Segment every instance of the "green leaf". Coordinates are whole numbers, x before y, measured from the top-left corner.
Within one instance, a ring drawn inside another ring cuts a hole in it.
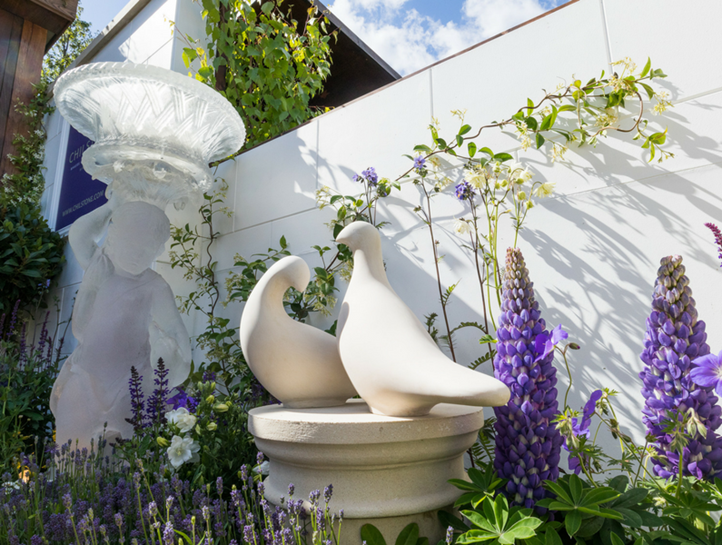
[[[467,148],[468,146],[468,151],[469,157],[473,158],[476,153],[477,149],[477,145],[473,142],[469,142]]]
[[[573,502],[576,506],[577,505],[581,504],[583,493],[584,486],[580,478],[574,474],[570,474],[568,481],[569,488]]]
[[[367,524],[362,525],[360,532],[361,539],[369,545],[386,545],[386,541],[381,533],[376,527],[371,524]]]
[[[463,138],[461,135],[456,135],[456,140],[457,146],[461,147],[463,144],[464,139]]]
[[[561,537],[555,529],[551,527],[547,527],[544,539],[544,544],[549,545],[558,545],[562,544]]]
[[[471,126],[467,124],[464,124],[460,129],[458,133],[458,135],[464,135],[468,133],[471,129]]]
[[[636,512],[630,509],[626,508],[615,507],[615,510],[621,514],[623,518],[622,522],[629,527],[638,528],[643,525],[643,521],[640,515]]]
[[[412,522],[405,527],[399,534],[396,540],[395,544],[400,545],[416,544],[419,537],[419,527],[416,522]]]
[[[615,532],[611,532],[610,536],[611,540],[611,544],[616,545],[624,545],[625,543]]]
[[[639,77],[642,78],[646,76],[649,72],[651,68],[651,58],[648,57],[647,63],[645,65],[642,72]]]
[[[527,126],[531,131],[535,131],[538,127],[538,123],[536,118],[532,116],[530,116],[526,118],[525,122]]]
[[[513,158],[513,156],[507,153],[501,153],[493,155],[493,159],[498,161],[503,162],[514,159]]]
[[[567,533],[571,536],[575,535],[578,531],[581,525],[582,520],[581,513],[577,509],[566,514],[564,521]]]
[[[536,133],[536,145],[537,149],[541,148],[545,141],[545,139],[542,135],[541,133]]]
[[[527,101],[527,115],[531,115],[533,112],[534,106],[534,102],[531,100],[533,99],[528,98]]]
[[[494,159],[494,154],[490,148],[486,147],[483,147],[479,150],[482,152],[490,156],[491,159]]]
[[[274,3],[269,1],[262,4],[261,8],[262,12],[266,15],[269,15],[273,9],[274,5]]]
[[[609,480],[608,486],[614,489],[620,493],[625,493],[629,480],[626,475],[619,475]]]
[[[647,93],[649,99],[651,100],[654,96],[654,92],[653,88],[649,85],[643,82],[638,82],[638,84],[644,88]]]
[[[429,146],[422,144],[418,145],[417,145],[412,149],[415,151],[419,151],[429,153],[433,152],[432,151],[432,150]]]
[[[620,497],[619,493],[611,488],[607,487],[600,487],[589,490],[584,494],[582,504],[588,505],[592,504],[596,505],[605,503]]]
[[[481,490],[476,485],[470,482],[464,480],[458,479],[451,479],[447,482],[460,489],[470,491],[478,492]]]

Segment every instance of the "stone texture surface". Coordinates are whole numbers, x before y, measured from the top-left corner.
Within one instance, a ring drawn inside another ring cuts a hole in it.
[[[463,454],[474,443],[478,430],[483,426],[483,409],[474,407],[439,404],[427,415],[413,418],[401,418],[372,414],[363,400],[352,400],[339,408],[289,409],[279,405],[253,409],[249,415],[249,430],[254,436],[258,447],[270,460],[270,474],[265,483],[267,500],[277,505],[282,497],[286,497],[289,483],[295,484],[295,498],[307,498],[310,491],[332,484],[334,489],[330,507],[335,512],[342,508],[345,513],[342,541],[353,544],[360,542],[357,533],[363,523],[369,522],[384,526],[383,532],[387,540],[394,540],[401,529],[413,520],[417,522],[433,543],[443,537],[428,514],[454,503],[460,492],[446,481],[452,478],[465,479]]]
[[[356,395],[356,391],[351,383],[339,357],[336,338],[319,329],[294,320],[287,315],[283,302],[284,293],[291,287],[303,293],[310,279],[309,267],[302,258],[289,256],[274,263],[261,278],[249,297],[240,322],[240,339],[243,352],[250,368],[260,383],[274,396],[288,407],[305,408],[343,405],[348,399]]]

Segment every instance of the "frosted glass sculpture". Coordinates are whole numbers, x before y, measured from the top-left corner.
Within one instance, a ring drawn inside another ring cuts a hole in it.
[[[85,170],[95,178],[107,183],[112,181],[133,199],[157,200],[160,205],[192,195],[193,190],[207,190],[214,179],[207,164],[237,152],[246,138],[243,122],[231,104],[221,95],[209,87],[187,76],[154,66],[129,63],[91,63],[70,71],[59,78],[55,86],[56,106],[74,128],[95,142],[83,153],[82,163]]]
[[[170,202],[178,206],[209,187],[213,179],[207,163],[235,153],[242,146],[246,133],[238,113],[221,95],[192,78],[157,67],[127,63],[95,63],[72,70],[60,77],[55,86],[56,104],[61,114],[80,132],[96,142],[83,154],[82,165],[88,173],[108,184],[106,204],[75,221],[68,235],[74,254],[85,271],[73,311],[72,329],[79,345],[64,364],[52,390],[50,405],[56,419],[56,439],[60,444],[71,440],[82,448],[105,431],[108,440],[132,435],[129,383],[133,366],[142,377],[146,400],[154,388],[154,369],[160,357],[165,361],[169,389],[188,378],[191,356],[190,342],[167,281],[150,269],[170,236],[169,221],[164,210]]]

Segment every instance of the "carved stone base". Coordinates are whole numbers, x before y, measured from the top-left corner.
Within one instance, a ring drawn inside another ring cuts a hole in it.
[[[278,405],[253,409],[249,416],[249,430],[254,435],[257,447],[270,459],[269,477],[265,480],[265,494],[269,502],[279,505],[281,497],[288,497],[288,484],[294,483],[296,499],[307,498],[310,491],[333,484],[333,495],[330,505],[332,511],[344,510],[344,522],[341,535],[341,543],[360,544],[359,528],[365,523],[372,523],[382,531],[387,542],[393,542],[404,526],[413,521],[419,524],[422,536],[427,536],[432,544],[443,538],[445,531],[435,518],[435,511],[453,504],[461,492],[446,481],[452,478],[466,479],[463,461],[465,451],[474,443],[478,430],[484,425],[482,408],[440,404],[428,415],[410,418],[391,417],[372,414],[363,400],[351,400],[342,407],[308,409],[291,409]]]

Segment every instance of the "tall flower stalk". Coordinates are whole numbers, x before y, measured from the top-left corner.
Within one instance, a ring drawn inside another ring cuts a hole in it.
[[[690,372],[698,366],[691,361],[709,353],[710,349],[706,342],[705,323],[699,320],[681,256],[669,256],[662,259],[654,289],[651,312],[647,322],[644,350],[640,356],[645,366],[639,377],[643,380],[642,394],[645,399],[643,418],[649,435],[655,439],[654,449],[658,455],[653,459],[654,473],[663,478],[690,475],[699,478],[711,478],[722,474],[722,439],[715,432],[722,423],[722,410],[712,387],[703,387],[693,382]],[[676,445],[674,429],[685,420],[701,423],[684,447]],[[682,465],[678,464],[682,452]]]
[[[497,354],[494,360],[495,377],[505,383],[511,391],[511,398],[507,405],[493,408],[497,419],[495,427],[497,433],[494,464],[499,476],[508,480],[505,493],[512,503],[530,508],[547,494],[541,484],[546,480],[557,480],[562,437],[552,421],[557,413],[556,369],[553,365],[554,351],[547,348],[546,343],[551,338],[534,297],[534,291],[520,249],[507,249],[501,311],[497,333]]]

